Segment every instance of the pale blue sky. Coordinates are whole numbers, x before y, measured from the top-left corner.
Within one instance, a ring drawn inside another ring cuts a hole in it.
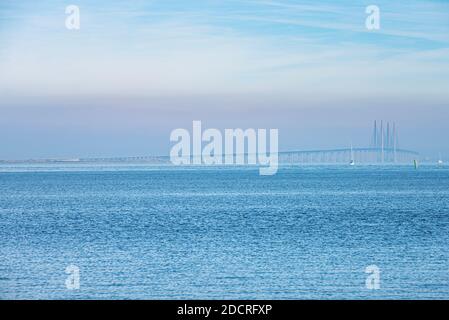
[[[449,149],[440,136],[447,133],[449,113],[449,1],[84,1],[0,1],[0,134],[9,136],[0,151],[0,158],[15,158],[77,155],[81,156],[168,153],[168,134],[174,127],[191,125],[191,120],[203,120],[211,126],[233,127],[237,125],[249,127],[263,126],[280,128],[281,148],[345,145],[351,139],[363,145],[369,137],[371,121],[377,118],[396,120],[405,132],[404,143],[431,153],[441,150],[449,155]],[[78,32],[65,29],[65,5],[77,4],[81,11],[81,28]],[[366,5],[376,4],[381,10],[381,30],[370,31],[365,28]],[[412,135],[417,131],[426,133],[432,141],[431,147],[419,136]],[[429,114],[439,115],[429,119]]]

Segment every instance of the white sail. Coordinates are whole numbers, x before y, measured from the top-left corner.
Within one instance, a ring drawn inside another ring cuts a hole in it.
[[[442,161],[441,153],[439,153],[438,165],[440,166],[443,165],[443,159]]]
[[[355,165],[354,155],[352,143],[351,144],[351,154],[350,161],[350,165],[353,166]]]

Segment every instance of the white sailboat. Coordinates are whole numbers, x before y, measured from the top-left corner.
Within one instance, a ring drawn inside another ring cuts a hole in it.
[[[442,166],[443,165],[443,161],[441,156],[441,152],[439,155],[439,159],[437,163],[438,163],[439,166]]]
[[[352,143],[351,144],[351,157],[349,165],[352,166],[356,165],[355,164],[354,155]]]

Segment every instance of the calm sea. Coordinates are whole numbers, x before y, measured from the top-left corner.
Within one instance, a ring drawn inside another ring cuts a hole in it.
[[[275,176],[259,176],[257,168],[184,168],[164,166],[124,165],[4,165],[0,165],[0,299],[234,299],[347,299],[399,298],[404,299],[441,298],[449,299],[449,167],[422,166],[417,171],[411,166],[330,166],[282,167]],[[366,289],[366,266],[376,265],[380,271],[380,288],[375,290]],[[66,268],[69,264],[79,267],[80,286],[78,290],[66,289]]]

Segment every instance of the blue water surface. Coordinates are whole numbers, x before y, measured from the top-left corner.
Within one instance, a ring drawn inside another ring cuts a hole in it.
[[[449,299],[449,167],[421,166],[417,171],[411,166],[282,166],[275,176],[259,176],[258,168],[244,167],[172,167],[168,166],[87,164],[47,165],[3,165],[0,169],[0,299],[376,299],[380,298],[417,299]],[[376,264],[380,271],[380,288],[376,290],[367,289],[365,267]],[[76,265],[80,271],[80,288],[75,290],[66,289],[67,265]]]

